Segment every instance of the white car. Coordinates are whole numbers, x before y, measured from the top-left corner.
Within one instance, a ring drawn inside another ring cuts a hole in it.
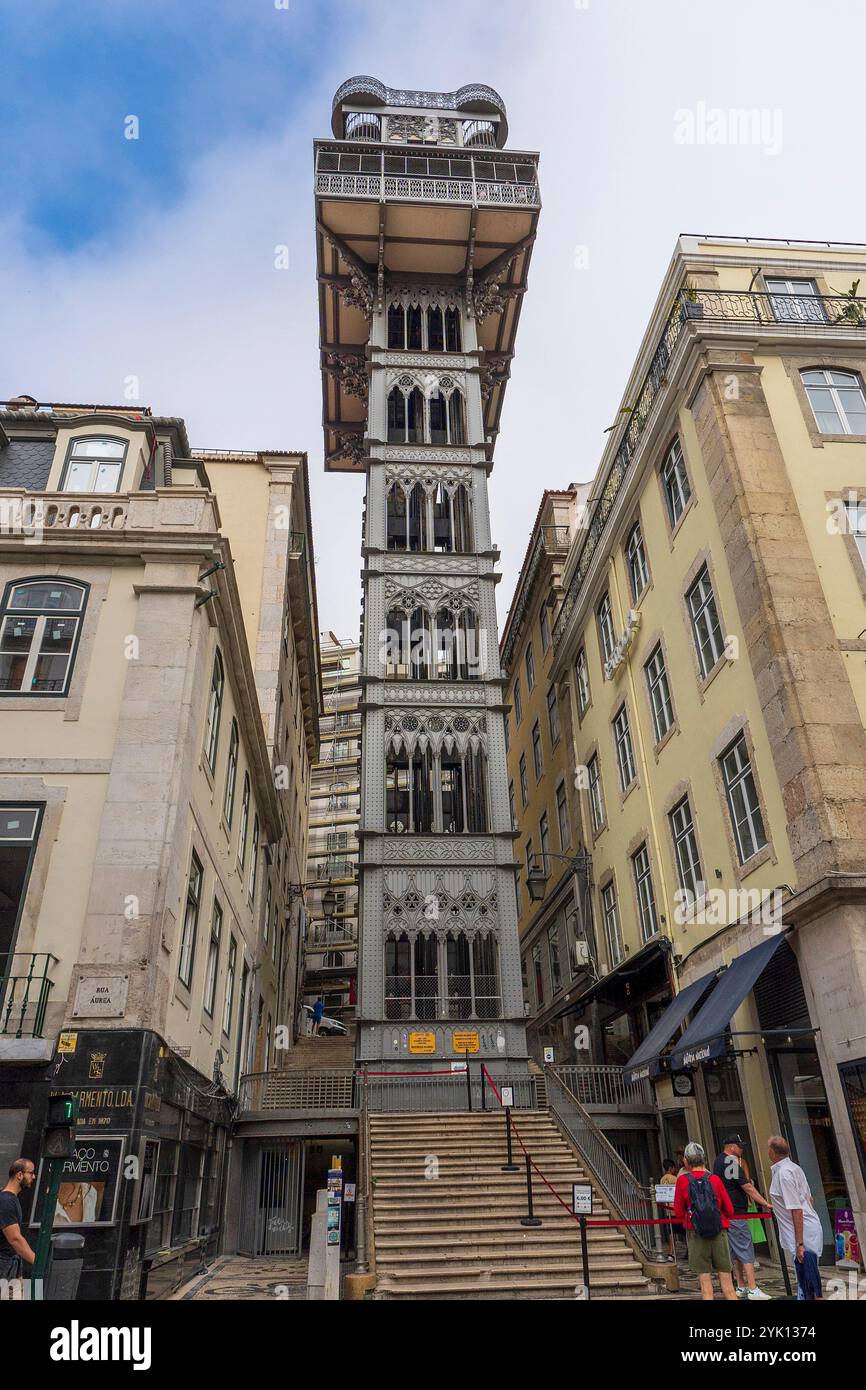
[[[335,1018],[323,1015],[321,1019],[319,1031],[320,1035],[341,1036],[347,1036],[347,1028],[341,1021]],[[314,1015],[313,1007],[305,1004],[302,1009],[311,1026]]]

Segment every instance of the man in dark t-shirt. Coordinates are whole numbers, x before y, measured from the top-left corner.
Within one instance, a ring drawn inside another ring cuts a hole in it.
[[[0,1192],[0,1279],[20,1278],[22,1262],[31,1265],[35,1262],[35,1254],[21,1231],[23,1217],[19,1194],[31,1188],[37,1178],[33,1162],[19,1157],[10,1165],[8,1182]]]
[[[757,1287],[755,1276],[755,1253],[748,1221],[746,1217],[750,1201],[769,1209],[770,1204],[758,1191],[748,1178],[743,1163],[744,1142],[739,1135],[733,1135],[724,1141],[722,1152],[718,1155],[713,1166],[713,1171],[722,1181],[730,1198],[734,1213],[728,1232],[728,1237],[737,1295],[752,1301],[764,1301],[770,1297]]]

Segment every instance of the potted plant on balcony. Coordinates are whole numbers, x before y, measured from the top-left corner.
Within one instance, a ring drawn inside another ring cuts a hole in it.
[[[849,290],[842,296],[843,303],[835,320],[836,324],[849,324],[855,327],[861,327],[866,325],[866,301],[857,297],[860,280],[859,278],[852,283]]]
[[[681,320],[694,319],[702,319],[704,315],[704,308],[703,303],[699,301],[695,287],[687,285],[680,292],[679,299]]]

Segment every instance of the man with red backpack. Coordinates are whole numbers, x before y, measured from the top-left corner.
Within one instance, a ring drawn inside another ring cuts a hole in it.
[[[685,1171],[676,1180],[673,1216],[685,1224],[690,1270],[699,1277],[702,1299],[712,1301],[714,1297],[712,1274],[717,1272],[722,1295],[726,1300],[737,1301],[731,1274],[731,1261],[727,1231],[734,1213],[731,1201],[723,1182],[716,1174],[707,1171],[705,1153],[701,1145],[691,1141],[684,1150]]]

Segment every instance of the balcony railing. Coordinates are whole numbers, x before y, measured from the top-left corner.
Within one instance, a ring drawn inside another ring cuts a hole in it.
[[[316,175],[316,194],[325,197],[341,197],[382,201],[435,201],[473,206],[540,207],[539,185],[532,166],[526,166],[524,177],[492,178],[479,177],[474,169],[474,159],[461,161],[472,166],[465,177],[453,177],[450,173],[436,174],[436,157],[416,156],[412,161],[419,171],[402,173],[389,173],[386,166],[378,171],[350,171],[318,168]],[[428,172],[419,169],[423,163]]]
[[[308,949],[317,948],[324,950],[350,949],[357,944],[357,922],[353,919],[345,923],[336,920],[331,924],[320,922],[314,923],[308,935]]]
[[[581,1105],[592,1108],[602,1106],[628,1110],[633,1109],[654,1109],[654,1100],[652,1088],[647,1079],[636,1082],[627,1081],[624,1068],[614,1065],[559,1065],[552,1069]]]
[[[678,292],[634,404],[627,408],[628,419],[599,497],[595,499],[593,511],[582,542],[564,600],[554,626],[553,645],[555,650],[559,647],[631,463],[659,397],[668,384],[667,372],[675,349],[687,323],[698,321],[741,327],[780,329],[805,336],[824,331],[842,339],[858,329],[866,329],[866,300],[842,295],[787,295],[762,292],[730,291],[683,288]]]
[[[332,859],[316,863],[316,880],[349,880],[355,877],[357,870],[357,862],[346,859],[335,860]]]
[[[59,958],[49,953],[16,953],[0,957],[3,972],[0,976],[0,1036],[42,1038],[47,1005],[53,984],[50,975]]]

